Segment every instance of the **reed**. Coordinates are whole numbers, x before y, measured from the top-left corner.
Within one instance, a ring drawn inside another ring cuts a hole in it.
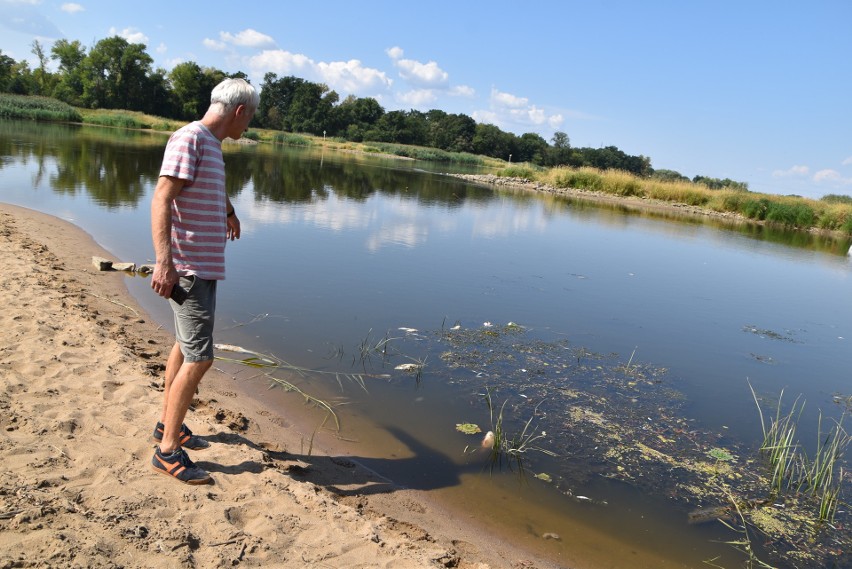
[[[495,466],[501,467],[505,461],[510,470],[513,464],[523,473],[523,461],[527,452],[534,451],[550,456],[557,456],[556,453],[538,446],[537,441],[546,438],[545,432],[539,431],[533,423],[538,411],[540,403],[535,407],[531,415],[520,430],[514,433],[508,433],[504,425],[504,414],[508,399],[503,402],[495,418],[495,409],[491,395],[491,390],[487,389],[484,397],[489,411],[490,421],[492,428],[486,435],[484,441],[489,454],[489,462],[492,472]]]
[[[35,96],[26,96],[3,93],[0,96],[0,118],[48,121],[79,122],[82,120],[80,113],[74,108],[67,104],[52,98]]]
[[[843,416],[826,431],[823,427],[823,420],[821,412],[818,421],[816,452],[812,458],[808,457],[796,440],[796,429],[805,405],[797,398],[788,413],[782,415],[783,389],[779,398],[775,418],[767,425],[754,388],[748,383],[758,409],[763,435],[760,453],[766,457],[771,477],[771,490],[777,495],[783,494],[786,489],[808,494],[819,500],[818,517],[819,522],[833,521],[839,504],[844,470],[839,467],[839,475],[835,475],[852,438],[842,426]]]
[[[749,527],[739,503],[726,487],[723,490],[733,510],[736,514],[739,523],[735,526],[723,519],[718,520],[727,528],[741,536],[739,539],[730,540],[724,543],[733,547],[745,555],[743,566],[748,569],[760,568],[763,569],[777,569],[776,567],[767,563],[760,559],[754,549],[752,536]],[[715,563],[719,558],[709,559],[703,562],[710,566],[720,569],[725,569],[724,567]]]
[[[366,391],[365,374],[352,374],[330,371],[310,369],[293,365],[275,356],[261,353],[230,344],[214,344],[216,350],[233,353],[242,354],[248,357],[234,358],[217,355],[215,359],[253,368],[276,370],[285,370],[293,373],[300,377],[307,377],[313,375],[332,377],[341,385],[344,379],[357,385]],[[288,380],[272,375],[271,371],[264,374],[274,385],[282,388],[286,391],[299,394],[306,402],[324,410],[333,418],[338,431],[340,430],[340,422],[332,404],[324,400],[309,394]]]

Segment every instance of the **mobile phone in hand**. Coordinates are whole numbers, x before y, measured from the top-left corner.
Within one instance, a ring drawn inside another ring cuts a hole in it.
[[[182,305],[188,296],[188,292],[177,283],[175,283],[171,293],[170,298],[179,305]]]

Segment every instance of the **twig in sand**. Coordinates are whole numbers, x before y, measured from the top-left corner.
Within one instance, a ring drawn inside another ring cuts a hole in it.
[[[111,299],[95,294],[91,292],[86,292],[91,296],[107,301],[132,311],[137,317],[140,314],[133,308],[129,306]]]

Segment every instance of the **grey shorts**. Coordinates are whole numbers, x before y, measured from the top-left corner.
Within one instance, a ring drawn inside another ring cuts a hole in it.
[[[188,298],[181,306],[170,299],[170,304],[174,313],[175,327],[175,334],[186,362],[196,362],[212,360],[214,356],[213,341],[213,333],[216,298],[216,280],[206,280],[193,276],[185,277],[181,276],[179,280],[179,285],[188,291]]]

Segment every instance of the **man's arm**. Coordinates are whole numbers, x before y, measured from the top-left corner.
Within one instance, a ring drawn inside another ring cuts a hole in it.
[[[183,180],[169,176],[161,176],[154,191],[151,208],[152,237],[156,258],[156,262],[152,277],[151,287],[158,295],[166,298],[170,296],[173,287],[178,280],[178,276],[174,266],[171,248],[171,234],[172,226],[171,203],[180,192],[185,184]]]

